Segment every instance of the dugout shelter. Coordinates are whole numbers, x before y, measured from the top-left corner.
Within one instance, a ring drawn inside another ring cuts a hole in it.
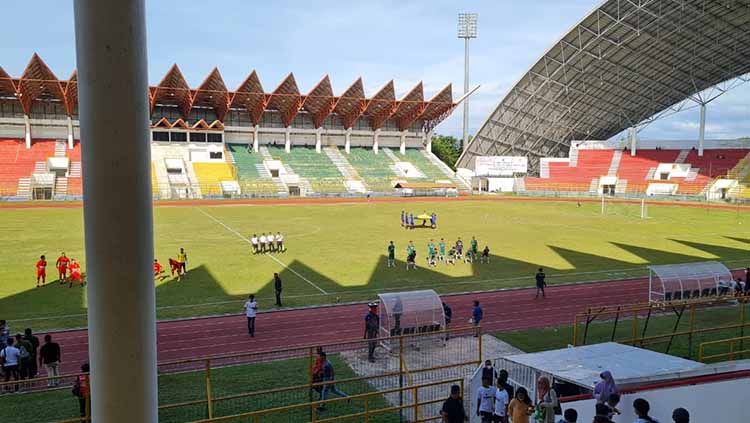
[[[405,292],[383,293],[378,295],[380,303],[379,314],[381,327],[379,337],[388,338],[435,332],[445,329],[445,317],[440,296],[433,290],[418,290]]]
[[[707,262],[687,263],[649,266],[649,302],[668,302],[674,300],[679,300],[704,297],[715,296],[721,293],[723,287],[728,286],[733,279],[731,271],[722,263],[715,261],[705,261]]]

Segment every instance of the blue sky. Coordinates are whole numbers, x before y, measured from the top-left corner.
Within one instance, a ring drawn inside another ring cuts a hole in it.
[[[599,0],[535,0],[528,2],[499,0],[363,1],[248,1],[147,0],[149,79],[155,85],[173,63],[177,63],[191,86],[198,86],[214,66],[218,66],[229,88],[234,89],[253,69],[257,70],[265,89],[270,92],[289,72],[293,72],[302,91],[307,92],[324,74],[329,74],[336,93],[340,93],[361,74],[369,95],[391,79],[395,79],[397,94],[403,94],[419,81],[424,81],[428,98],[447,83],[453,83],[454,99],[463,93],[463,41],[456,38],[456,14],[461,11],[479,12],[479,37],[471,45],[471,84],[483,85],[471,100],[470,130],[475,131],[515,81],[566,31],[598,4]],[[3,0],[4,16],[20,17],[5,20],[0,28],[0,65],[13,76],[20,75],[32,53],[37,51],[60,78],[67,78],[75,66],[72,0]],[[707,138],[750,136],[750,86],[745,85],[715,101],[708,108]],[[649,138],[686,139],[697,137],[698,112],[693,110],[650,125],[640,136]],[[439,133],[458,135],[461,131],[461,109],[436,128]]]

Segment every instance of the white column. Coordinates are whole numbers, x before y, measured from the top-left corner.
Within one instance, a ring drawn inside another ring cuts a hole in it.
[[[637,130],[635,127],[631,127],[630,129],[629,127],[630,143],[630,152],[631,156],[635,156],[636,155],[637,145]]]
[[[469,142],[468,135],[469,111],[469,99],[468,97],[464,99],[463,110],[463,122],[462,147],[462,151],[466,151]],[[469,88],[469,38],[465,38],[465,55],[464,78],[464,95],[468,94]]]
[[[29,117],[28,115],[24,115],[25,135],[25,140],[26,148],[29,149],[31,148],[31,129]]]
[[[67,119],[67,135],[68,149],[73,149],[74,147],[74,134],[73,130],[72,117],[69,116]]]
[[[255,125],[253,131],[253,151],[256,153],[260,152],[259,151],[259,125]]]
[[[432,142],[433,132],[431,129],[426,135],[426,142],[425,149],[429,152],[433,151],[432,150]]]
[[[346,132],[344,135],[344,151],[348,154],[352,147],[352,128],[346,128]]]
[[[401,131],[400,138],[400,153],[403,155],[405,155],[406,151],[406,131]]]
[[[156,349],[155,298],[153,274],[153,231],[150,156],[145,0],[76,0],[74,4],[81,138],[87,140],[82,151],[87,290],[91,376],[92,421],[109,423],[158,422]],[[113,272],[112,269],[130,269],[126,272]]]
[[[699,136],[698,155],[702,158],[704,151],[705,126],[706,118],[706,105],[701,103],[700,110],[700,117]]]
[[[316,144],[315,148],[317,153],[321,153],[322,151],[322,128],[318,128],[316,132]]]
[[[379,140],[380,128],[379,128],[374,131],[373,140],[373,144],[372,148],[374,153],[378,154],[379,149],[379,145],[378,144]]]
[[[285,151],[286,153],[290,153],[291,149],[291,127],[287,125],[285,132]]]

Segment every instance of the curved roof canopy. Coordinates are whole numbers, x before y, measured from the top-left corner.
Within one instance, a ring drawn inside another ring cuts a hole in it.
[[[531,170],[536,170],[539,158],[546,156],[566,156],[571,140],[592,139],[607,139],[711,87],[750,72],[750,0],[681,0],[643,1],[607,0],[576,25],[547,51],[521,78],[510,90],[484,123],[459,160],[458,167],[474,168],[474,157],[489,155],[521,155],[529,157]]]

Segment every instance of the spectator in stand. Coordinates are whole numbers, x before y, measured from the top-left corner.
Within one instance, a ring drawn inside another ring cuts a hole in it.
[[[500,423],[508,423],[508,407],[510,399],[508,393],[503,385],[502,381],[498,377],[496,385],[494,406],[493,417],[493,422]]]
[[[492,423],[493,419],[494,401],[496,388],[491,386],[491,379],[482,377],[482,386],[477,391],[476,415],[481,417],[481,423]]]
[[[13,337],[9,337],[6,342],[6,346],[0,351],[0,365],[1,363],[4,374],[4,381],[9,382],[12,377],[15,381],[19,381],[20,375],[19,371],[20,351],[14,345],[15,341]],[[18,392],[19,388],[18,383],[14,387],[15,392]],[[5,390],[10,392],[10,385],[5,385]]]
[[[7,324],[6,320],[0,320],[0,348],[2,348],[6,346],[7,345],[7,341],[10,337],[10,329],[8,325]]]
[[[449,398],[444,402],[440,413],[443,418],[443,423],[462,423],[469,420],[465,411],[460,389],[459,385],[452,385]]]
[[[80,417],[87,417],[87,404],[90,393],[89,377],[90,367],[88,363],[84,363],[81,367],[81,372],[86,374],[84,374],[77,376],[76,381],[72,389],[73,395],[77,397],[79,402]]]
[[[546,275],[541,267],[540,267],[537,272],[535,276],[536,284],[536,294],[535,299],[538,298],[540,291],[544,299],[545,297],[545,293],[544,289],[546,286]]]
[[[283,306],[282,305],[281,301],[282,285],[282,281],[278,273],[274,273],[274,285],[276,301],[275,305],[279,307]]]
[[[507,382],[509,377],[508,371],[502,368],[498,373],[498,380],[502,385],[503,389],[505,389],[508,394],[509,399],[514,399],[514,387]]]
[[[32,332],[31,328],[25,328],[24,339],[31,344],[30,357],[29,367],[28,372],[29,378],[33,378],[37,377],[38,373],[37,358],[37,354],[40,344],[38,337],[34,336]]]
[[[478,300],[475,300],[473,309],[472,314],[471,323],[476,327],[474,337],[479,337],[479,328],[481,321],[483,317],[483,311]]]
[[[533,412],[534,407],[525,387],[519,387],[515,394],[514,398],[510,403],[508,409],[512,423],[528,423],[529,419]]]
[[[550,380],[546,377],[540,377],[537,382],[537,388],[536,419],[541,423],[554,423],[555,413],[555,408],[559,407],[559,403],[556,392],[551,386]]]
[[[44,338],[45,344],[39,349],[39,365],[44,367],[46,370],[46,374],[48,378],[57,377],[59,376],[59,365],[61,361],[61,352],[59,344],[52,342],[52,336],[48,333]],[[54,387],[59,386],[60,382],[59,379],[49,379],[47,383],[47,387]]]
[[[20,379],[22,380],[30,378],[30,365],[32,345],[29,341],[25,340],[20,333],[15,335],[15,341],[16,347],[19,351],[19,357],[18,368]]]
[[[255,322],[257,310],[257,303],[255,299],[255,296],[251,294],[248,299],[244,305],[244,308],[246,313],[248,333],[250,337],[254,337],[255,329]]]
[[[492,364],[492,360],[486,360],[482,369],[482,379],[488,378],[491,382],[492,381],[496,380],[497,376],[497,373]]]
[[[648,401],[642,398],[637,398],[633,403],[634,412],[638,418],[634,423],[659,423],[657,420],[649,416],[650,409],[650,405]]]
[[[577,411],[575,409],[569,408],[570,409],[566,409],[563,415],[563,419],[562,419],[557,423],[577,423],[578,415]]]
[[[682,408],[678,408],[673,411],[672,416],[674,423],[689,423],[690,419],[690,417],[689,413],[686,409]]]
[[[618,388],[612,375],[610,371],[605,371],[600,374],[601,380],[595,386],[593,395],[595,400],[598,404],[602,404],[607,402],[612,394],[618,394],[619,392]]]

